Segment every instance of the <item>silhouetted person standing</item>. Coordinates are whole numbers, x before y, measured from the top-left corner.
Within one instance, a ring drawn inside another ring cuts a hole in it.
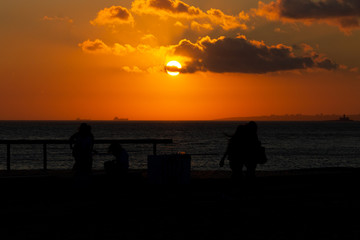
[[[224,166],[224,162],[227,156],[228,158],[230,167],[232,171],[232,179],[236,182],[240,182],[243,178],[243,167],[246,166],[246,176],[252,180],[255,176],[255,172],[257,164],[257,153],[261,145],[257,135],[257,124],[252,121],[244,125],[239,125],[234,135],[230,139],[226,150],[219,164],[220,167]]]
[[[72,154],[75,160],[73,168],[74,172],[75,170],[75,175],[90,175],[92,170],[92,161],[93,163],[92,155],[94,143],[94,137],[91,131],[91,126],[85,123],[82,123],[79,128],[77,132],[71,136],[69,140],[70,142],[70,147],[72,150]]]
[[[109,147],[108,152],[112,154],[116,158],[112,161],[104,162],[104,166],[105,170],[108,174],[120,177],[124,177],[127,175],[129,166],[129,156],[127,152],[118,142],[113,142]]]
[[[261,143],[258,138],[257,131],[257,125],[254,121],[250,121],[246,126],[246,129],[245,134],[247,139],[245,143],[246,148],[245,151],[245,159],[244,164],[247,170],[247,175],[250,179],[255,177],[255,171],[259,160],[258,158],[261,145]]]

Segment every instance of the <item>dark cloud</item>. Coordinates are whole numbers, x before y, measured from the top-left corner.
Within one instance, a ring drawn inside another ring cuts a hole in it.
[[[178,72],[181,70],[177,67],[175,66],[166,66],[165,69],[166,71],[173,72]]]
[[[324,60],[317,61],[317,64],[316,62],[317,67],[329,70],[335,69],[339,66],[337,64],[332,61],[328,59],[324,59]]]
[[[319,1],[311,0],[278,0],[265,4],[259,1],[259,7],[256,11],[257,15],[265,16],[269,19],[274,20],[290,21],[317,22],[324,22],[328,24],[338,26],[343,31],[348,33],[354,29],[360,28],[360,0],[323,0]]]
[[[290,0],[280,0],[279,3],[280,10],[280,14],[285,17],[297,19],[302,19],[306,18],[318,19],[331,18],[360,16],[360,0],[324,0],[320,1],[306,0],[296,0],[298,1]]]
[[[250,41],[242,36],[237,38],[228,38],[222,37],[218,39],[210,39],[208,36],[195,43],[185,40],[181,41],[174,49],[174,54],[189,57],[191,60],[183,65],[185,65],[181,71],[191,73],[198,71],[208,71],[221,73],[226,72],[253,73],[264,73],[291,70],[298,70],[312,68],[320,68],[329,70],[337,68],[337,64],[329,59],[322,57],[321,60],[317,54],[304,54],[296,57],[292,47],[286,46],[281,44],[274,46],[268,46],[262,42],[254,41]]]
[[[196,17],[202,16],[205,14],[200,9],[193,6],[191,6],[179,0],[134,0],[132,3],[132,10],[136,12],[143,13],[149,13],[161,15],[163,14],[159,11],[167,12],[166,13],[174,16],[181,15],[186,16],[191,18]]]
[[[116,18],[118,18],[122,20],[127,21],[130,19],[131,15],[129,11],[125,8],[123,8],[119,6],[118,6],[114,8],[112,13],[111,17]]]
[[[149,6],[155,8],[165,10],[176,14],[177,13],[186,13],[192,15],[198,15],[202,13],[200,9],[191,6],[181,1],[165,0],[150,0],[149,2]]]

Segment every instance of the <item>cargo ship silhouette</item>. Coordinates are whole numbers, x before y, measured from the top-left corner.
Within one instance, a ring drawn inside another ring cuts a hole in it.
[[[128,118],[120,118],[116,117],[112,120],[115,121],[128,121]]]
[[[344,115],[337,120],[335,121],[354,121],[352,120],[344,114]]]

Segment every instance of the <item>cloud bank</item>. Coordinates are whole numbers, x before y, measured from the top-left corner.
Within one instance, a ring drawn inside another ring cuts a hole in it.
[[[236,38],[231,38],[221,37],[217,39],[212,39],[209,37],[205,37],[194,43],[188,40],[183,40],[177,45],[173,47],[173,54],[187,57],[191,60],[185,63],[182,72],[185,73],[193,73],[199,71],[207,71],[219,73],[229,72],[244,73],[263,73],[292,70],[302,70],[312,68],[317,68],[329,70],[337,69],[338,65],[331,60],[312,51],[303,51],[302,55],[296,55],[293,48],[282,44],[274,46],[268,46],[263,42],[247,40],[245,36],[240,36]]]
[[[146,13],[147,14],[152,14],[163,15],[165,14],[169,16],[179,16],[189,18],[200,17],[204,15],[204,12],[198,8],[187,4],[181,1],[175,0],[136,0],[132,2],[132,11],[136,12],[140,14]]]
[[[172,56],[183,59],[181,73],[209,72],[222,73],[228,72],[231,73],[251,73],[262,74],[272,72],[313,69],[335,70],[340,66],[330,59],[322,55],[317,53],[309,46],[304,44],[295,48],[281,44],[269,46],[263,42],[252,40],[247,40],[245,36],[241,35],[236,38],[221,37],[216,39],[212,39],[208,36],[200,39],[194,43],[186,39],[182,40],[176,45],[158,47],[154,48],[148,45],[140,44],[135,47],[128,44],[123,45],[116,43],[112,46],[108,46],[102,41],[98,39],[93,41],[87,40],[79,45],[84,52],[95,54],[110,54],[118,56],[130,56],[130,54],[139,54],[136,56],[153,56],[154,59],[161,59],[164,55]],[[129,72],[141,72],[137,69],[123,68]]]
[[[226,37],[212,38],[208,36],[221,27],[225,31],[235,29],[246,29],[247,27],[243,22],[249,20],[249,15],[242,12],[235,16],[228,15],[217,9],[212,9],[205,11],[178,0],[134,0],[130,9],[120,6],[114,6],[100,10],[91,24],[98,25],[133,24],[138,35],[136,41],[132,41],[133,45],[115,43],[108,45],[99,39],[93,40],[87,40],[79,44],[84,52],[95,54],[109,54],[128,57],[133,60],[136,66],[132,67],[124,66],[123,70],[129,72],[142,72],[145,66],[152,71],[157,71],[170,56],[182,61],[183,67],[180,72],[186,73],[205,72],[226,73],[249,73],[262,74],[274,72],[315,69],[332,70],[342,68],[337,63],[323,55],[319,54],[309,45],[289,46],[283,44],[267,45],[263,41],[249,40],[243,35],[236,37]],[[260,16],[264,16],[271,20],[311,22],[317,21],[338,22],[340,27],[349,29],[358,26],[344,20],[354,17],[358,21],[360,1],[356,0],[301,0],[297,1],[287,0],[278,0],[266,4],[259,1],[259,8],[251,10]],[[183,39],[176,44],[169,42],[159,46],[160,41],[150,31],[144,32],[135,28],[142,24],[136,24],[134,20],[144,21],[140,17],[148,14],[158,16],[161,22],[171,17],[176,26],[187,33],[191,31],[198,33],[201,37],[195,42],[182,37],[177,39]],[[140,59],[152,59],[151,64],[145,61],[140,63],[136,60]]]
[[[284,22],[298,22],[309,23],[320,22],[339,27],[340,30],[346,33],[350,33],[352,30],[360,28],[360,0],[323,0],[319,1],[311,0],[303,0],[299,1],[289,0],[278,0],[266,4],[260,1],[258,9],[254,10],[257,15],[264,16],[268,19],[273,20],[280,20]]]
[[[218,9],[211,9],[205,12],[199,8],[190,5],[183,2],[179,0],[135,0],[132,4],[131,11],[135,13],[140,15],[145,14],[157,15],[162,18],[172,17],[179,19],[198,20],[202,23],[194,22],[193,21],[191,25],[198,24],[196,29],[203,28],[211,29],[215,26],[219,26],[225,30],[240,28],[241,29],[248,29],[244,22],[248,20],[249,16],[243,12],[241,12],[236,16],[227,15]],[[209,25],[212,24],[213,26]]]

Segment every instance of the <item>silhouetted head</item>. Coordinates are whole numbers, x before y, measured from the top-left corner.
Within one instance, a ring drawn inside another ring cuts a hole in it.
[[[235,136],[235,138],[240,136],[244,133],[245,127],[244,125],[239,125],[236,130],[233,136],[234,138]]]
[[[114,143],[111,143],[108,149],[108,152],[111,153],[115,154],[121,151],[122,147],[120,144],[121,143],[116,142],[112,142]]]
[[[250,121],[247,125],[249,132],[256,133],[257,131],[257,125],[254,121]]]
[[[91,126],[89,126],[89,125],[85,123],[80,123],[82,124],[78,127],[80,128],[78,129],[80,134],[85,135],[90,133],[91,131]]]

